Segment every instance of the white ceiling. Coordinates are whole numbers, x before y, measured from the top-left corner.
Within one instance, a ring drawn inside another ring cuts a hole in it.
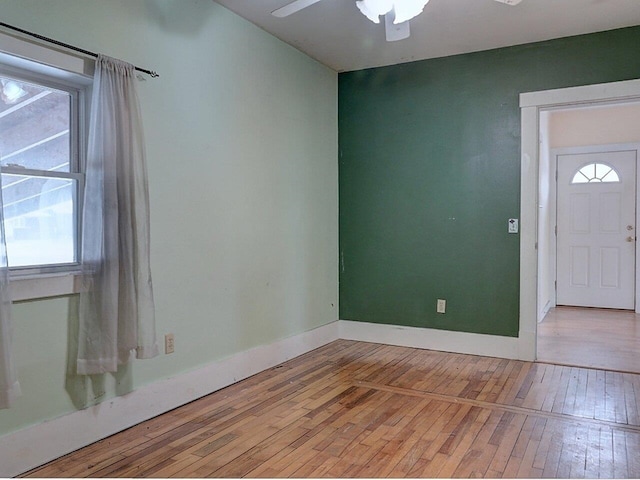
[[[354,0],[323,0],[286,18],[276,18],[270,14],[292,0],[213,0],[331,68],[341,72],[490,49],[631,26],[640,25],[640,0],[523,0],[518,6],[508,6],[492,0],[430,0],[422,14],[411,21],[411,38],[396,42],[386,42],[383,23],[375,25],[359,12]]]

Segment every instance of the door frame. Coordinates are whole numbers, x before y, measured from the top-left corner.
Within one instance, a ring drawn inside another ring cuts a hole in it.
[[[549,243],[549,255],[550,277],[553,282],[557,281],[557,229],[558,225],[557,216],[557,198],[558,186],[557,163],[559,155],[584,154],[610,152],[631,151],[635,152],[636,189],[635,208],[635,236],[638,237],[638,227],[640,223],[640,175],[639,168],[640,143],[626,143],[622,144],[608,144],[571,147],[550,148],[550,169],[553,173],[550,185],[550,200],[549,204],[551,224],[556,227],[555,234]],[[640,305],[638,301],[640,297],[640,272],[638,259],[640,254],[640,246],[637,240],[635,246],[635,263],[634,268],[635,274],[634,297],[635,313],[640,313]],[[557,306],[557,288],[552,288],[549,309]],[[541,184],[547,180],[541,176],[539,180]],[[543,319],[538,318],[538,322]]]
[[[519,319],[518,352],[519,358],[532,361],[536,359],[537,344],[538,282],[538,252],[537,248],[538,236],[538,201],[540,149],[540,116],[543,111],[555,108],[564,108],[622,102],[640,101],[640,79],[625,81],[524,93],[520,94],[521,122],[521,192],[520,215],[520,296]]]

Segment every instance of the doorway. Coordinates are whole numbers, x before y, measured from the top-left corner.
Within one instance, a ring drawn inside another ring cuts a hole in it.
[[[538,226],[538,299],[537,360],[555,363],[640,372],[640,363],[635,360],[640,344],[639,317],[635,314],[638,281],[636,267],[637,248],[636,233],[638,175],[637,168],[640,146],[640,134],[634,126],[640,121],[640,103],[630,102],[586,107],[575,107],[550,110],[540,115],[540,136],[546,140],[541,142]]]
[[[552,227],[541,219],[548,219],[548,194],[543,188],[552,184],[541,181],[550,175],[548,164],[543,158],[548,149],[548,138],[543,127],[550,111],[581,107],[633,103],[640,103],[640,79],[631,80],[524,93],[520,94],[521,122],[521,154],[520,251],[520,299],[519,332],[517,340],[517,354],[519,359],[533,361],[537,359],[538,321],[542,318],[540,313],[547,313],[551,306],[551,302],[544,303],[550,289],[540,285],[539,280],[550,282],[549,273],[544,271],[548,263],[538,261],[549,254],[548,232],[543,229]]]

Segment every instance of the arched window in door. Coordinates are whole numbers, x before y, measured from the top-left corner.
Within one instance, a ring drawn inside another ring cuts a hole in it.
[[[608,183],[621,182],[618,174],[612,166],[600,163],[591,163],[580,168],[574,175],[570,184],[589,183]]]

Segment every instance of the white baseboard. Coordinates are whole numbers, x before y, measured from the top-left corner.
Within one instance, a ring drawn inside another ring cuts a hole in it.
[[[141,387],[126,395],[117,397],[92,407],[74,412],[0,437],[0,478],[12,477],[30,470],[66,454],[213,392],[338,339],[339,322],[333,322],[316,329],[263,346],[253,348],[199,369]]]
[[[520,360],[534,362],[537,357],[537,331],[527,331],[521,328],[517,341],[518,345],[518,354],[517,359]]]
[[[536,354],[526,347],[532,340],[522,332],[518,338],[349,321],[337,321],[310,331],[266,345],[247,350],[199,369],[141,387],[130,393],[86,409],[77,411],[0,437],[0,478],[16,476],[73,451],[218,390],[295,357],[339,339],[353,340],[451,352],[525,360],[533,360]]]
[[[520,359],[519,338],[440,330],[433,329],[349,321],[340,321],[340,338],[354,340],[417,348],[459,353],[515,359]]]

